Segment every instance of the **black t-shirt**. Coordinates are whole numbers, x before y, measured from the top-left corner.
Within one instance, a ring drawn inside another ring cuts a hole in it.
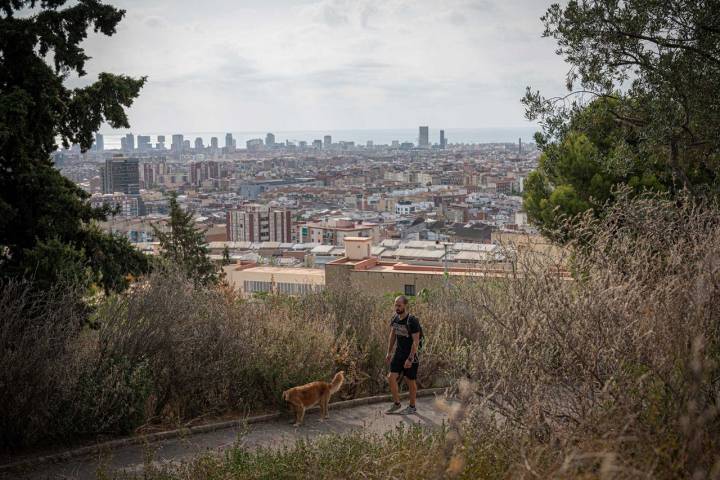
[[[395,355],[406,357],[410,354],[413,341],[411,335],[414,333],[419,333],[421,329],[418,319],[412,315],[408,315],[405,319],[401,319],[397,314],[392,318],[391,325],[396,335],[396,348]]]

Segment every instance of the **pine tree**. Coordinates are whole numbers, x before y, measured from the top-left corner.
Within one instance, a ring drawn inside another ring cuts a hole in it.
[[[524,100],[527,118],[540,121],[544,133],[535,137],[543,153],[538,169],[526,181],[525,204],[529,219],[547,234],[558,232],[558,239],[565,240],[564,220],[589,210],[601,217],[608,204],[615,201],[614,191],[619,185],[634,192],[660,191],[675,195],[686,190],[697,196],[720,197],[720,36],[720,2],[716,0],[643,0],[629,1],[571,0],[562,4],[553,4],[542,18],[545,28],[544,36],[557,40],[559,54],[571,65],[566,78],[567,94],[548,98],[528,87]]]
[[[169,266],[178,268],[189,278],[197,284],[207,285],[218,283],[217,269],[208,256],[208,249],[205,242],[205,230],[198,229],[193,219],[193,211],[183,211],[177,201],[176,195],[172,194],[169,199],[170,214],[169,231],[165,233],[154,225],[153,228],[161,246],[161,257]]]
[[[0,2],[0,281],[21,278],[32,279],[37,289],[46,290],[59,282],[71,281],[82,284],[99,283],[106,291],[123,289],[127,284],[127,274],[140,274],[149,266],[146,258],[123,238],[109,235],[97,228],[97,222],[106,219],[108,209],[92,209],[87,200],[89,195],[59,173],[50,160],[59,140],[62,145],[79,144],[84,152],[91,146],[94,132],[106,121],[114,128],[130,127],[124,110],[131,105],[146,80],[101,72],[97,81],[86,87],[69,89],[63,83],[69,74],[85,75],[84,65],[89,58],[81,47],[89,28],[108,36],[112,35],[125,12],[95,0],[84,0],[62,9],[66,1],[13,0]]]

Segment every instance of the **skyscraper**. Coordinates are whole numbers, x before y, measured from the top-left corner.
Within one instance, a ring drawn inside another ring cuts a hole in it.
[[[137,158],[119,157],[114,157],[105,161],[105,166],[101,168],[102,186],[103,193],[113,193],[118,192],[128,194],[139,194],[139,162]]]
[[[275,144],[275,137],[273,133],[268,133],[266,134],[265,145],[268,147],[273,147]]]
[[[419,142],[418,140],[419,147],[423,148],[427,148],[429,145],[429,127],[427,126],[420,126],[419,129]]]
[[[140,135],[139,134],[137,138],[138,142],[138,151],[143,152],[149,151],[152,147],[151,143],[150,142],[150,136]]]
[[[95,145],[95,150],[99,152],[103,152],[104,150],[104,138],[103,134],[98,133],[96,134]]]
[[[203,150],[204,148],[203,139],[200,137],[196,137],[194,144],[195,148],[195,150]]]
[[[323,144],[325,148],[329,148],[332,144],[332,137],[329,135],[325,135],[324,138],[324,142]]]
[[[126,141],[126,147],[127,151],[131,153],[134,151],[135,147],[135,141],[133,133],[129,133],[125,135]]]
[[[141,188],[148,188],[156,183],[156,170],[154,162],[144,162],[140,164],[139,172],[140,176],[140,184]]]
[[[227,133],[225,139],[225,147],[228,152],[233,152],[236,148],[236,143],[231,133]]]
[[[158,135],[157,138],[156,148],[159,149],[165,149],[165,136],[163,135]]]
[[[522,155],[522,140],[523,139],[519,138],[518,143],[518,155]]]
[[[172,151],[177,152],[182,152],[183,148],[184,140],[184,136],[181,134],[173,134],[172,136],[171,149]]]
[[[312,145],[313,147],[318,149],[322,148],[322,140],[316,139],[314,141],[313,139]]]
[[[219,147],[218,138],[216,137],[211,137],[211,149],[215,151],[216,149],[217,151]]]
[[[444,130],[440,130],[440,148],[445,150],[447,142],[445,137],[445,133]]]

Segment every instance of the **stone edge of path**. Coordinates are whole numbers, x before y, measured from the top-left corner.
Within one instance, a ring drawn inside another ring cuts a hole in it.
[[[22,460],[16,462],[0,465],[0,474],[8,473],[13,471],[29,469],[48,463],[57,463],[80,457],[87,456],[128,446],[147,443],[196,434],[200,434],[245,425],[272,421],[281,417],[284,412],[273,413],[224,421],[148,434],[140,435],[103,442],[97,444],[48,455]],[[378,403],[391,400],[391,394],[384,394],[375,396],[358,398],[344,401],[340,401],[328,404],[330,410],[351,408],[357,406]],[[418,390],[417,396],[421,397],[444,393],[448,390],[444,387]],[[308,409],[308,412],[318,411],[318,406]],[[407,391],[401,394],[402,399],[407,396]]]

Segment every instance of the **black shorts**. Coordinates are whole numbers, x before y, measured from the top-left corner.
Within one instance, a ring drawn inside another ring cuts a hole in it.
[[[390,365],[390,373],[403,373],[405,378],[411,380],[415,380],[417,377],[417,373],[419,365],[419,361],[415,361],[410,368],[404,368],[404,364],[408,356],[402,355],[403,356],[394,355]]]

